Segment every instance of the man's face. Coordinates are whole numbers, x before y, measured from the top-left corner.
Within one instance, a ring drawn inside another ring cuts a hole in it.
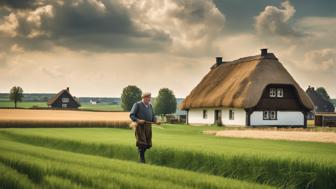
[[[147,96],[143,98],[143,100],[145,104],[149,104],[149,103],[151,100],[151,96]]]

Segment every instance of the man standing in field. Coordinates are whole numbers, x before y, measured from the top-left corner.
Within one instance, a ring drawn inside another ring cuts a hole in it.
[[[137,123],[135,128],[136,146],[138,147],[139,157],[141,163],[145,163],[145,151],[150,148],[152,147],[152,133],[151,124],[154,123],[159,124],[154,114],[154,112],[151,103],[150,104],[151,98],[151,93],[147,92],[146,92],[142,94],[142,100],[134,104],[131,110],[130,115],[131,120]]]

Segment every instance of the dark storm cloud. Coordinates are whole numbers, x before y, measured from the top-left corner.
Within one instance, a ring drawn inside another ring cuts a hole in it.
[[[7,39],[22,46],[26,49],[35,49],[44,50],[55,45],[73,49],[81,49],[95,51],[107,51],[111,50],[124,51],[156,51],[165,47],[165,45],[170,43],[170,38],[166,33],[152,29],[148,30],[141,28],[133,23],[125,7],[117,1],[110,1],[106,0],[102,1],[89,0],[87,1],[46,1],[42,4],[36,1],[34,2],[30,1],[22,4],[19,3],[7,2],[6,6],[11,7],[12,11],[11,19],[8,17],[2,17],[2,26],[7,20],[7,25],[3,26],[3,30],[13,37]],[[22,10],[23,7],[31,7],[36,4],[40,5],[32,10]],[[17,27],[14,28],[16,21],[18,22]]]
[[[30,9],[35,8],[40,4],[41,4],[43,0],[0,0],[0,7],[4,7],[14,9]]]

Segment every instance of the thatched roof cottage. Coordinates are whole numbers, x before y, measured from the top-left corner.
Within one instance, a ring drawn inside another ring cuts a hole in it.
[[[194,125],[207,124],[240,125],[253,126],[262,125],[285,126],[306,126],[306,114],[314,108],[310,99],[307,95],[284,67],[273,53],[268,53],[266,49],[261,49],[261,55],[245,57],[237,60],[224,62],[221,57],[216,57],[216,63],[212,66],[210,71],[190,93],[181,104],[180,108],[188,111],[187,122]]]

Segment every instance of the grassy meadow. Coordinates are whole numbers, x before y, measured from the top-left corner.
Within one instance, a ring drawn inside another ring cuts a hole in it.
[[[48,106],[47,107],[47,102],[30,102],[27,101],[23,102],[18,102],[17,105],[18,108],[34,108],[32,107],[39,108],[47,108]],[[10,101],[0,101],[0,108],[14,108],[15,106],[14,107],[14,102]]]
[[[194,127],[183,125],[165,125],[161,127],[153,127],[153,147],[147,154],[147,161],[150,165],[137,165],[137,152],[135,146],[134,132],[129,129],[91,128],[4,128],[0,130],[1,142],[1,163],[3,169],[8,169],[12,172],[26,178],[25,182],[44,186],[55,185],[72,185],[78,187],[99,187],[110,182],[108,186],[119,188],[147,188],[149,183],[153,183],[150,188],[180,188],[261,188],[265,187],[298,188],[335,188],[336,184],[335,178],[336,174],[336,145],[325,143],[284,141],[251,139],[225,138],[205,135],[201,132],[206,129],[223,129],[219,127]],[[148,184],[143,185],[134,178],[138,173],[147,178]],[[35,178],[35,174],[48,176]],[[99,166],[108,168],[99,169]]]
[[[41,147],[37,145],[26,144],[9,139],[0,134],[0,140],[1,144],[0,149],[0,170],[1,174],[0,181],[0,188],[92,188],[177,188],[238,188],[272,188],[272,187],[249,182],[242,181],[235,179],[226,178],[182,170],[151,165],[142,165],[134,162],[114,159],[98,156],[88,155],[50,148]]]
[[[79,109],[83,110],[87,110],[104,111],[123,111],[123,108],[122,110],[121,105],[117,104],[95,104],[85,103],[81,103],[81,107]]]

